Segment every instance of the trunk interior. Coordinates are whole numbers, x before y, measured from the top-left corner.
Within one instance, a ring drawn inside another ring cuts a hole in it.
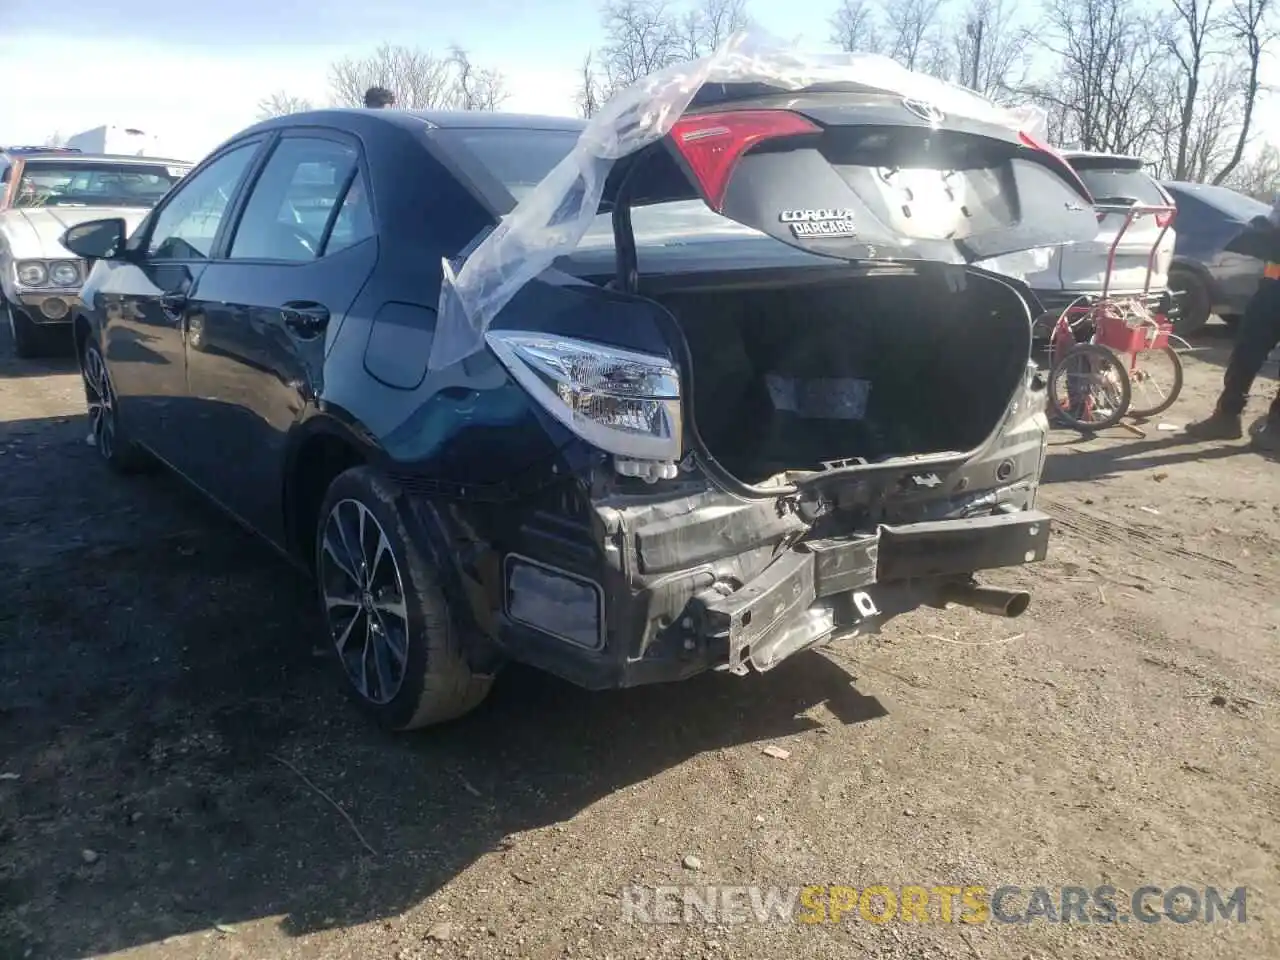
[[[697,428],[711,454],[740,480],[757,485],[784,471],[821,470],[823,463],[862,458],[870,463],[894,457],[969,450],[979,445],[997,424],[1024,375],[1030,347],[1030,326],[1022,299],[1007,286],[976,274],[963,274],[960,290],[953,290],[940,270],[855,277],[820,283],[754,280],[749,285],[708,282],[649,294],[672,311],[687,338],[693,367],[693,398]]]

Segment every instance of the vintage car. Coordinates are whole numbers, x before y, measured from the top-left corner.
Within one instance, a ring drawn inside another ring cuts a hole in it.
[[[92,155],[65,149],[0,148],[0,305],[18,356],[31,357],[54,350],[64,342],[69,350],[71,316],[87,271],[84,262],[63,247],[59,238],[70,226],[105,217],[121,217],[131,226],[139,222],[156,202],[191,168],[188,162],[156,158]]]

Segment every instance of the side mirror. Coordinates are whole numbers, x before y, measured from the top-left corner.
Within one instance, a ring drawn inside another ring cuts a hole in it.
[[[78,257],[88,260],[119,259],[123,257],[127,235],[127,223],[122,217],[89,221],[72,227],[65,231],[61,238],[61,244]]]

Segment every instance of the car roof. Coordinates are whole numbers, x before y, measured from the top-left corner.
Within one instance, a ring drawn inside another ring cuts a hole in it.
[[[192,166],[193,164],[189,161],[158,157],[131,155],[97,154],[89,154],[78,152],[52,151],[48,152],[20,152],[11,156],[25,160],[33,160],[78,163],[98,161],[116,163],[133,163],[145,165],[171,165]]]
[[[332,108],[288,114],[264,121],[249,129],[256,130],[285,129],[319,123],[330,123],[345,127],[352,119],[361,123],[374,122],[418,131],[424,127],[439,129],[462,129],[495,128],[557,130],[580,132],[586,125],[585,121],[573,117],[498,112],[493,111],[439,110],[416,111],[392,109],[344,108]]]

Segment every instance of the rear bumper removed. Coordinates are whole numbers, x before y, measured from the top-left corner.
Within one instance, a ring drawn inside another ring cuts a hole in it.
[[[1040,512],[1022,511],[982,517],[881,527],[879,533],[855,539],[807,541],[780,557],[753,581],[725,598],[701,605],[700,620],[703,633],[727,649],[727,670],[737,673],[768,670],[787,657],[824,639],[876,629],[889,618],[924,604],[941,605],[950,600],[980,605],[983,594],[971,594],[970,576],[977,572],[1044,560],[1048,545],[1051,518]],[[1008,615],[1018,615],[1026,605],[1020,595],[1011,594],[1004,608]]]
[[[1050,517],[1030,508],[1028,486],[1016,502],[995,503],[978,515],[882,525],[876,533],[829,539],[800,540],[784,548],[735,542],[735,530],[768,535],[758,523],[737,523],[709,510],[704,515],[717,529],[693,531],[689,514],[668,518],[678,530],[647,536],[606,536],[603,563],[575,565],[566,551],[537,550],[532,540],[509,549],[500,565],[502,599],[495,638],[508,655],[594,690],[680,680],[710,670],[767,671],[791,655],[819,643],[877,631],[887,620],[923,605],[944,606],[949,600],[1010,617],[1021,613],[1030,598],[1025,594],[976,588],[973,574],[1044,560],[1049,542]],[[776,516],[771,543],[786,543],[803,535],[803,528]],[[640,543],[634,554],[625,547],[628,541]],[[743,510],[768,510],[761,504]]]

